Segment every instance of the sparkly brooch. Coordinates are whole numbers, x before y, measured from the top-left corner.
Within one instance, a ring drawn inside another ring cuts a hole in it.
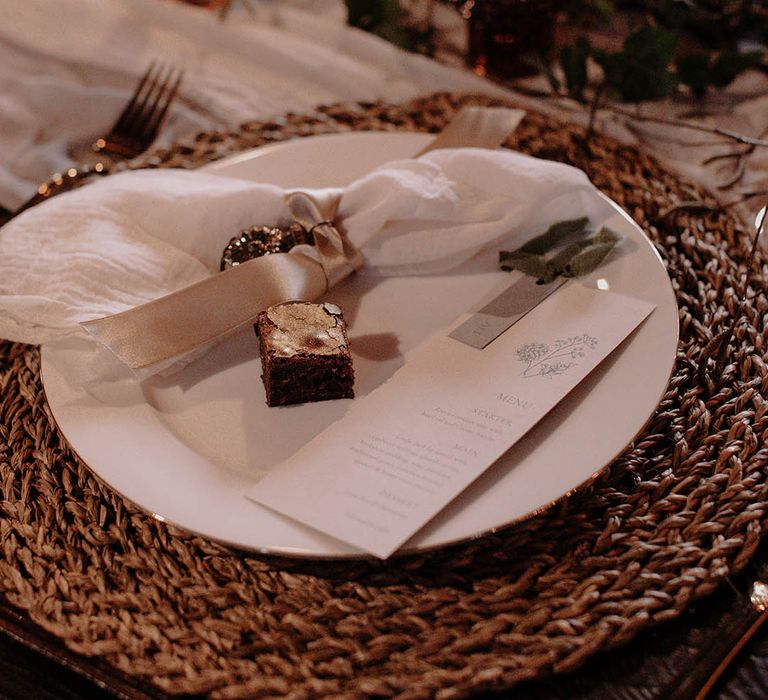
[[[256,226],[242,231],[236,236],[232,238],[223,251],[220,266],[221,271],[237,266],[253,258],[271,254],[287,252],[296,245],[303,244],[314,245],[314,236],[312,230],[308,230],[296,222],[287,228]]]

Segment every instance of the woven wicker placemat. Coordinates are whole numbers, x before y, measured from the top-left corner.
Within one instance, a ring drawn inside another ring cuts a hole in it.
[[[43,396],[36,347],[0,342],[0,590],[8,601],[78,652],[99,657],[128,674],[145,678],[168,692],[207,693],[222,697],[435,697],[461,697],[478,690],[499,689],[577,667],[595,653],[621,644],[651,625],[674,617],[749,561],[768,522],[766,317],[768,269],[762,257],[750,270],[746,302],[739,305],[739,290],[750,240],[728,212],[669,208],[706,194],[679,179],[642,152],[595,135],[587,144],[582,130],[530,112],[508,145],[529,153],[575,164],[634,217],[655,243],[668,268],[679,303],[681,337],[673,380],[646,430],[595,483],[543,514],[477,541],[418,556],[399,557],[385,563],[291,561],[236,553],[153,520],[102,485],[77,459],[55,427]],[[342,104],[269,122],[252,122],[235,131],[204,135],[135,161],[132,166],[194,167],[236,150],[294,137],[350,130],[439,130],[460,103],[489,99],[438,95],[401,105]],[[736,320],[725,363],[720,363],[711,339]]]

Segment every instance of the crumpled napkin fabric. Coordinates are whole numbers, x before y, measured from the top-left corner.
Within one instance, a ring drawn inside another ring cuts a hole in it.
[[[249,226],[288,223],[289,217],[282,188],[198,171],[148,170],[122,173],[59,196],[23,213],[0,230],[0,337],[38,345],[85,332],[77,324],[131,308],[216,274],[222,250],[231,237]],[[578,168],[509,151],[468,148],[437,150],[418,158],[387,163],[345,188],[339,208],[339,220],[351,243],[361,252],[365,265],[359,274],[404,275],[441,273],[455,268],[480,251],[512,242],[518,245],[559,220],[588,216],[596,227],[613,213],[613,208]]]

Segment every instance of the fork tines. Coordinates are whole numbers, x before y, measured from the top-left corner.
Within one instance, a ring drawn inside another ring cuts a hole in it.
[[[129,102],[118,117],[108,134],[94,143],[94,150],[109,153],[125,158],[131,158],[143,152],[149,147],[156,137],[160,126],[177,92],[183,76],[183,71],[153,61],[141,78]]]

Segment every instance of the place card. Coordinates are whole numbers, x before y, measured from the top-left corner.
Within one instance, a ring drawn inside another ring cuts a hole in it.
[[[589,289],[573,281],[548,298],[481,350],[450,337],[451,328],[432,337],[407,357],[406,364],[371,394],[355,401],[347,414],[270,472],[249,491],[248,496],[259,503],[380,558],[387,558],[519,440],[626,338],[652,311],[655,305],[608,291]],[[471,317],[465,314],[452,328],[457,328]]]

